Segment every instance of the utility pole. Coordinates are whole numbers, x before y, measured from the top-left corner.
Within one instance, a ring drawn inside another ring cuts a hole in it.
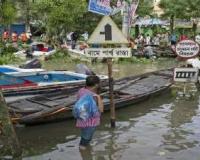
[[[129,5],[127,1],[123,1],[123,7],[124,5],[123,12],[123,18],[122,23],[123,21],[122,28],[122,32],[127,39],[129,32]]]

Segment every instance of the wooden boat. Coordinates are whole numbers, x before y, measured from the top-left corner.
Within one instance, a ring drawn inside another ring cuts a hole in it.
[[[68,118],[73,118],[71,110],[76,100],[76,92],[72,92],[68,90],[67,91],[63,91],[56,93],[39,96],[34,97],[16,101],[8,104],[10,112],[12,119],[15,123],[28,124],[34,124],[62,120]],[[114,86],[114,101],[116,108],[120,108],[140,102],[151,96],[157,95],[166,90],[169,89],[172,83],[173,71],[171,70],[162,70],[164,71],[159,71],[145,74],[138,76],[127,77],[119,80],[116,80]],[[109,88],[105,87],[102,93],[103,101],[104,99],[105,110],[109,110],[109,94],[108,89]]]
[[[26,95],[35,94],[40,94],[52,92],[65,89],[68,88],[76,87],[76,86],[80,87],[80,86],[84,85],[86,76],[88,75],[82,74],[81,74],[69,71],[46,71],[42,72],[22,72],[10,75],[6,74],[0,74],[0,87],[5,97],[12,96]],[[105,80],[107,79],[107,76],[99,75],[100,79]]]

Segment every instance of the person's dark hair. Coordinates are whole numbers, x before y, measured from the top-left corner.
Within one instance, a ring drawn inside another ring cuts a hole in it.
[[[96,85],[96,84],[100,84],[100,78],[99,77],[95,75],[90,75],[92,76],[88,76],[86,79],[86,86],[88,87],[92,87]]]

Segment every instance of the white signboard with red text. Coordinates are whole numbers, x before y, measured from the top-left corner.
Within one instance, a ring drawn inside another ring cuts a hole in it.
[[[179,42],[178,42],[175,49],[177,55],[182,58],[185,59],[189,59],[195,57],[199,54],[200,47],[199,47],[198,43],[194,42],[196,41],[190,40],[183,40]]]

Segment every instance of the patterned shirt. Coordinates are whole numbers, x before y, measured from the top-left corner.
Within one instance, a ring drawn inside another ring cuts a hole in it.
[[[88,119],[84,120],[78,119],[77,118],[76,127],[81,128],[91,127],[95,127],[99,125],[100,123],[100,112],[97,113],[92,117]],[[87,94],[91,94],[95,96],[96,94],[85,88],[83,88],[79,90],[78,94],[77,99],[79,99],[83,96]]]

